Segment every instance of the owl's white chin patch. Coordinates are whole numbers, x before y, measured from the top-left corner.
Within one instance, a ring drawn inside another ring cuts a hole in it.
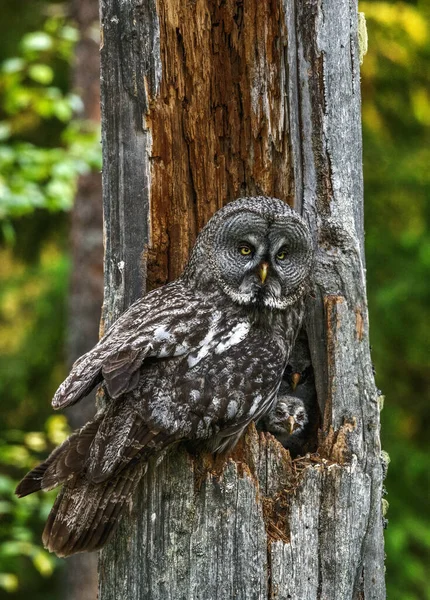
[[[247,293],[234,290],[227,288],[226,291],[229,296],[235,303],[246,306],[263,306],[272,310],[284,310],[293,304],[297,298],[291,297],[276,298],[272,293],[262,294],[260,288]]]
[[[282,288],[279,282],[273,279],[268,281],[263,286],[259,281],[257,277],[245,279],[238,288],[236,288],[226,285],[223,290],[235,303],[246,306],[267,308],[271,310],[285,310],[296,302],[298,298],[302,296],[304,292],[303,285],[299,285],[296,289],[291,291],[287,296],[282,293]]]
[[[234,302],[242,305],[265,308],[271,310],[282,311],[287,309],[295,303],[303,295],[305,286],[302,282],[297,288],[290,291],[288,295],[284,294],[280,282],[272,278],[263,285],[256,276],[252,278],[246,278],[237,289],[228,286],[224,289]]]
[[[252,292],[247,292],[247,293],[234,290],[230,288],[226,288],[225,291],[232,300],[236,303],[242,305],[252,305],[256,303],[256,294]]]

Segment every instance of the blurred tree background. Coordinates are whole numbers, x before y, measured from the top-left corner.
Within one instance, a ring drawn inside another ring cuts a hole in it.
[[[62,563],[41,549],[40,537],[53,495],[30,496],[18,502],[12,494],[18,478],[68,434],[65,417],[51,414],[50,398],[67,371],[66,333],[70,264],[70,214],[79,176],[101,168],[100,136],[92,124],[79,119],[83,101],[72,91],[71,70],[78,33],[67,4],[45,0],[1,0],[0,35],[0,411],[0,599],[60,600],[65,597],[60,590]],[[430,337],[430,232],[430,3],[426,0],[396,2],[368,0],[359,4],[367,19],[369,49],[362,66],[364,162],[367,266],[371,335],[377,382],[386,398],[382,418],[382,443],[391,458],[386,484],[388,502],[386,540],[388,597],[398,600],[430,600],[430,585],[426,576],[430,546],[430,527],[428,519],[428,444],[430,372],[427,348]]]

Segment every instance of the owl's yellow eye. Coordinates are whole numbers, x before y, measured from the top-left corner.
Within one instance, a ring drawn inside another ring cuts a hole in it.
[[[249,256],[252,254],[253,250],[251,246],[247,244],[241,244],[238,249],[239,249],[240,254],[243,256]]]
[[[277,259],[282,261],[283,260],[286,258],[287,254],[286,250],[281,250],[277,253],[276,257]]]

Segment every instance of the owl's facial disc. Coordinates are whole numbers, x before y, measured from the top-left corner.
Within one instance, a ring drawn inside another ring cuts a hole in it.
[[[217,249],[214,255],[215,267],[223,289],[235,302],[244,305],[266,307],[270,309],[284,309],[294,302],[309,274],[311,247],[309,235],[300,218],[295,215],[267,216],[248,212],[242,213],[227,218],[215,238],[213,247]]]
[[[284,396],[279,399],[275,410],[265,416],[266,425],[271,432],[274,433],[291,435],[300,433],[306,425],[308,421],[307,415],[302,400],[290,396]]]

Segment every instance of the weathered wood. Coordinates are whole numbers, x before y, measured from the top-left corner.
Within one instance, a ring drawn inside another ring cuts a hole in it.
[[[219,206],[241,194],[266,193],[293,203],[307,217],[318,247],[315,297],[309,301],[307,328],[316,376],[318,397],[324,416],[318,456],[299,459],[293,463],[273,437],[250,430],[229,459],[188,455],[183,447],[174,449],[159,465],[150,465],[132,509],[112,543],[102,553],[100,564],[100,600],[273,598],[383,600],[384,590],[378,402],[370,362],[364,269],[358,38],[356,0],[193,1],[165,0],[101,0],[105,226],[106,232],[105,325],[109,325],[143,289],[145,278],[143,255],[148,258],[148,287],[156,286],[179,274],[198,230]]]
[[[304,189],[303,212],[310,222],[318,248],[316,275],[316,299],[309,304],[308,330],[321,407],[324,412],[324,432],[319,452],[341,463],[357,464],[354,474],[354,486],[361,478],[362,484],[338,519],[345,522],[345,535],[350,514],[362,507],[367,507],[367,519],[360,524],[356,521],[351,535],[361,529],[362,535],[358,564],[351,564],[346,553],[344,559],[354,574],[354,587],[342,590],[345,598],[385,598],[383,540],[381,507],[382,479],[378,393],[374,382],[370,353],[364,258],[363,198],[360,104],[360,87],[357,3],[346,0],[326,0],[321,3],[314,1],[295,3],[296,43],[296,84],[299,94],[295,118],[303,125],[300,144],[292,146],[293,154],[300,151],[302,162],[296,174],[297,190]],[[335,568],[328,590],[341,590],[342,574]],[[347,490],[340,486],[337,498],[342,503]],[[324,573],[320,592],[324,598]]]
[[[219,599],[244,598],[257,600],[268,597],[267,538],[264,513],[268,504],[275,504],[280,488],[284,489],[294,477],[290,458],[273,438],[267,439],[253,428],[227,463],[210,463],[209,457],[192,458],[184,449],[172,451],[158,467],[151,464],[141,487],[130,518],[123,522],[114,544],[104,552],[100,574],[100,594],[103,599],[130,598],[149,598],[157,600]],[[267,472],[268,455],[277,467],[276,489],[269,478],[273,472]],[[267,520],[273,519],[275,509],[270,505],[270,516],[266,515]],[[135,560],[139,563],[139,569],[129,568]],[[242,455],[246,455],[247,463],[242,462]]]
[[[158,20],[153,18],[142,20],[139,16],[140,4],[134,1],[102,0],[100,4],[101,10],[101,100],[102,122],[104,234],[105,242],[105,284],[102,331],[110,325],[145,290],[145,253],[149,240],[150,162],[151,148],[151,132],[146,125],[145,120],[148,108],[148,91],[155,93],[159,85],[161,74],[158,46]],[[149,15],[154,15],[155,7],[152,2],[148,2]]]

